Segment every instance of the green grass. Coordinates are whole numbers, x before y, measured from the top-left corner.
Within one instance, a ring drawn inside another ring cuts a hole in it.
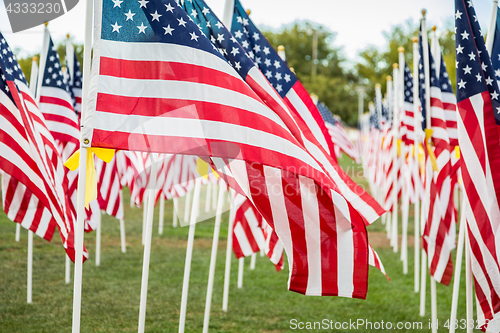
[[[237,263],[233,255],[229,305],[229,310],[226,314],[221,310],[228,214],[224,213],[217,261],[210,332],[290,332],[290,320],[310,322],[326,319],[336,322],[346,322],[364,319],[373,322],[423,322],[423,332],[427,331],[430,315],[430,292],[427,293],[427,316],[419,317],[419,296],[413,292],[413,248],[409,249],[409,275],[403,275],[399,256],[385,245],[376,248],[391,278],[390,282],[376,269],[370,267],[368,300],[360,300],[335,297],[308,297],[287,291],[288,268],[278,273],[267,258],[257,257],[256,269],[252,271],[247,268],[250,260],[246,260],[243,289],[236,289]],[[51,243],[36,237],[34,241],[33,304],[26,304],[26,279],[27,233],[23,228],[20,243],[14,241],[15,225],[1,212],[0,217],[0,332],[71,332],[73,283],[64,284],[64,252],[57,234]],[[125,208],[127,240],[127,254],[120,253],[119,221],[108,216],[103,216],[101,266],[95,267],[95,233],[85,234],[85,241],[90,257],[84,265],[81,332],[137,332],[143,251],[141,243],[142,231],[142,210],[130,207],[126,203]],[[164,235],[158,235],[158,207],[155,212],[149,281],[146,324],[146,332],[177,332],[188,227],[172,228],[172,202],[166,202]],[[186,332],[200,332],[202,328],[214,219],[197,224],[192,265],[186,323]],[[450,313],[452,287],[437,285],[437,292],[440,332]],[[457,318],[465,318],[465,282],[462,274],[462,285]],[[371,236],[377,236],[383,228],[378,221],[368,227]],[[350,162],[344,158],[339,162],[356,181],[366,181],[349,173]],[[375,332],[413,332],[418,330],[380,330]],[[355,332],[369,332],[372,330],[361,327]],[[354,173],[359,172],[359,167],[353,164]],[[333,329],[325,331],[336,332],[347,331]]]

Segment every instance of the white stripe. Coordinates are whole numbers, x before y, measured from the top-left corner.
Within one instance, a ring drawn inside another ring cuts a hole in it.
[[[250,207],[245,211],[244,215],[246,219],[251,230],[253,236],[259,248],[260,249],[264,249],[265,245],[265,241],[264,236],[262,230],[259,225],[259,223],[255,215],[254,210]]]
[[[61,88],[42,86],[40,93],[41,97],[50,97],[65,100],[69,105],[73,105],[73,102],[70,93]]]
[[[241,224],[241,223],[238,222],[234,227],[234,235],[235,235],[239,245],[245,257],[249,256],[253,253],[251,245],[248,240],[245,232]]]

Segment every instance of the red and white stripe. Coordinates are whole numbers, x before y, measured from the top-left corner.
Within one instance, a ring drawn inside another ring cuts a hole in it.
[[[261,226],[262,222],[262,218],[247,198],[235,192],[235,197],[233,203],[233,209],[236,209],[233,230],[233,250],[237,258],[247,257],[264,249],[266,240]]]
[[[108,164],[98,158],[95,158],[95,165],[97,173],[98,183],[98,201],[100,208],[110,215],[115,217],[120,220],[124,218],[123,207],[123,200],[122,187],[120,181],[120,177],[117,166],[117,159],[116,155]],[[123,152],[116,152],[115,155],[121,153]]]
[[[266,254],[270,260],[275,266],[276,270],[279,271],[284,268],[284,248],[283,244],[279,239],[276,233],[268,223],[262,218],[262,227],[266,242],[264,250]]]
[[[356,147],[352,142],[343,126],[338,121],[336,124],[332,124],[325,122],[326,127],[333,143],[334,143],[334,148],[335,150],[339,149],[343,151],[347,155],[358,163],[359,163],[359,155],[358,151]]]

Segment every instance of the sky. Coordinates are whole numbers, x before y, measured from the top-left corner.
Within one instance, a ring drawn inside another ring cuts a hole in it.
[[[390,31],[392,26],[404,23],[408,18],[416,22],[420,19],[422,8],[427,9],[428,28],[436,25],[438,29],[454,18],[454,0],[310,0],[306,1],[288,0],[241,0],[244,7],[252,11],[251,18],[258,26],[277,29],[296,20],[308,20],[321,24],[337,34],[334,46],[343,46],[345,54],[350,59],[354,61],[358,52],[370,45],[381,47],[385,46],[384,31]],[[4,35],[11,47],[21,51],[20,56],[25,56],[37,53],[41,49],[43,27],[39,26],[22,32],[12,33],[3,1],[0,0],[0,30]],[[67,13],[49,23],[49,29],[56,44],[65,39],[67,32],[71,35],[74,42],[83,44],[84,36],[85,0],[79,0],[78,5]],[[491,14],[492,0],[472,0],[483,31],[487,31]],[[218,16],[222,17],[225,0],[205,0],[212,9]]]

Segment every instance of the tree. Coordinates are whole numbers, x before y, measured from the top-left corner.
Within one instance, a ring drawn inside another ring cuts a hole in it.
[[[294,71],[298,78],[309,92],[318,95],[319,99],[327,105],[333,113],[337,114],[347,123],[353,126],[357,124],[358,101],[354,90],[357,79],[349,70],[344,69],[342,65],[345,60],[342,54],[342,48],[334,44],[336,34],[315,23],[307,21],[299,21],[283,27],[278,31],[262,31],[270,43],[276,50],[282,44],[285,48],[287,63]],[[314,30],[318,35],[317,46],[316,76],[313,82],[311,75],[313,63],[312,55]]]

